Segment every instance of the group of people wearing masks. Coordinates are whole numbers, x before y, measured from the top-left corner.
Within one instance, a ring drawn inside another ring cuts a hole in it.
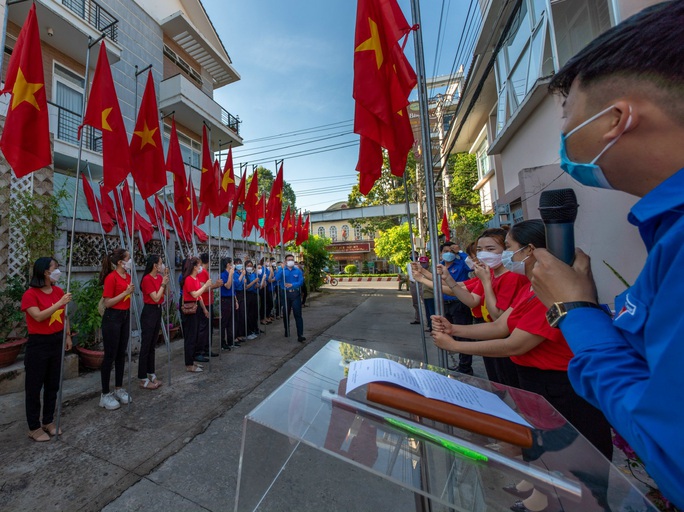
[[[221,279],[210,280],[208,268],[208,254],[185,259],[180,279],[182,299],[180,305],[184,338],[184,354],[186,370],[195,374],[204,371],[201,363],[218,354],[209,350],[214,291],[220,287],[221,326],[221,349],[228,350],[256,337],[261,331],[259,325],[267,325],[282,315],[286,338],[290,335],[290,311],[294,314],[298,342],[305,342],[301,312],[304,283],[304,271],[296,265],[292,254],[287,254],[284,266],[272,258],[270,263],[263,259],[255,266],[251,260],[223,258]],[[59,434],[53,419],[59,389],[63,340],[67,351],[72,348],[71,332],[64,308],[73,298],[56,284],[61,276],[58,262],[52,257],[42,257],[35,261],[29,287],[22,297],[21,310],[25,313],[28,335],[25,362],[25,377],[26,413],[30,439],[42,443]],[[115,249],[103,259],[99,280],[103,288],[102,338],[104,358],[101,368],[101,392],[99,406],[107,410],[114,410],[133,401],[123,384],[125,362],[129,340],[131,300],[136,287],[131,276],[133,262],[127,249]],[[140,316],[141,343],[138,361],[138,381],[140,389],[157,390],[162,384],[155,371],[155,345],[162,327],[162,310],[170,277],[160,255],[149,255],[140,283],[143,306]],[[113,390],[110,385],[112,366],[115,370]]]
[[[535,262],[534,250],[546,248],[545,229],[541,220],[530,220],[515,224],[508,229],[494,228],[485,230],[468,249],[471,254],[467,255],[455,244],[448,242],[441,245],[441,261],[437,268],[443,291],[444,316],[434,315],[434,304],[425,310],[431,314],[429,326],[435,345],[459,357],[455,371],[472,375],[472,356],[482,356],[489,381],[537,393],[544,397],[582,434],[604,455],[611,461],[613,445],[610,426],[601,412],[578,395],[570,384],[567,369],[573,354],[559,329],[549,326],[546,315],[547,309],[535,295],[530,281]],[[526,480],[504,488],[519,499],[512,509],[519,512],[547,510],[548,497]],[[411,264],[412,276],[426,290],[432,291],[435,277],[428,269],[428,260],[424,257]]]

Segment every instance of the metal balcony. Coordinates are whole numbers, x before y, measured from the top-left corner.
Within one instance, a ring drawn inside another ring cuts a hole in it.
[[[112,42],[117,42],[118,36],[118,20],[94,0],[62,0],[62,4],[76,14],[82,19],[86,21],[98,31],[104,33]]]

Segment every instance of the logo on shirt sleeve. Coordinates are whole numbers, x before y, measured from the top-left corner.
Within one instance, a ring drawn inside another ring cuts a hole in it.
[[[51,326],[53,323],[58,322],[63,325],[63,321],[62,316],[64,312],[64,308],[60,309],[59,309],[52,314],[48,325]]]
[[[626,314],[634,317],[637,311],[637,306],[630,298],[628,293],[625,298],[625,303],[621,309],[616,316],[614,320],[618,320],[621,317]]]

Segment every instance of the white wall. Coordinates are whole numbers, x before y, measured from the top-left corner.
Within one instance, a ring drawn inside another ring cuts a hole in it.
[[[579,205],[578,215],[575,225],[575,244],[592,257],[592,269],[597,285],[600,301],[613,306],[615,296],[624,291],[625,287],[603,262],[608,262],[630,285],[634,282],[645,262],[646,252],[637,229],[626,221],[627,214],[638,198],[621,192],[597,189],[580,185],[563,172],[557,164],[543,167],[522,170],[519,175],[524,201],[525,219],[541,218],[538,210],[540,193],[544,189],[572,188],[576,193]]]

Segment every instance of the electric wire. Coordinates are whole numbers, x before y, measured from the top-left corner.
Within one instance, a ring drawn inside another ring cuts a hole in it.
[[[280,138],[284,138],[304,134],[311,131],[324,129],[326,130],[339,128],[338,125],[347,124],[353,123],[353,119],[311,127],[284,133],[261,137],[260,138],[245,140],[244,143],[249,143],[258,142],[266,140],[270,140]]]
[[[254,162],[253,161],[241,163],[248,163],[254,165],[261,165],[267,163],[272,163],[274,160],[287,158],[292,159],[299,158],[316,154],[324,153],[352,147],[360,145],[358,140],[356,141],[346,142],[325,146],[318,148],[313,148],[309,150],[286,154],[277,155],[270,158]],[[239,165],[239,162],[233,165]]]
[[[290,148],[314,143],[339,137],[354,134],[350,131],[345,131],[323,137],[320,137],[303,141],[281,146],[280,144],[276,144],[259,148],[252,148],[258,151],[244,154],[235,152],[234,155],[235,158],[243,158],[258,155],[262,155],[279,151]],[[268,147],[273,147],[273,149],[264,149]],[[263,152],[259,150],[263,149]]]

